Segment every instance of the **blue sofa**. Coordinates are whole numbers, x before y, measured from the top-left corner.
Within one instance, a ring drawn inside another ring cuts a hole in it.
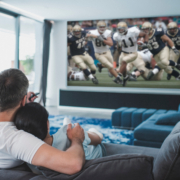
[[[136,108],[132,108],[122,107],[118,109],[112,113],[112,126],[116,128],[134,129],[134,145],[140,146],[153,147],[160,148],[164,140],[170,133],[177,122],[180,121],[180,104],[179,107],[177,111],[173,110],[168,110],[160,109],[158,110],[154,109]]]

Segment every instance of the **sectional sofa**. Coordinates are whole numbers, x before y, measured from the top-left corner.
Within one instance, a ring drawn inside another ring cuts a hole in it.
[[[176,123],[180,121],[180,106],[179,106],[177,111],[173,110],[156,109],[134,108],[132,108],[122,107],[116,110],[112,113],[112,126],[116,128],[134,129],[134,145],[140,146],[153,147],[160,148],[162,144],[165,139],[170,133],[174,127]]]

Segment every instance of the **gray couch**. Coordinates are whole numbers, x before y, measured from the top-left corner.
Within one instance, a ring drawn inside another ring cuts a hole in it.
[[[0,170],[0,179],[5,180],[44,180],[48,179],[55,180],[107,180],[169,180],[180,180],[180,123],[179,121],[168,136],[163,143],[160,149],[156,148],[143,147],[137,146],[120,145],[112,144],[104,144],[106,148],[108,156],[101,158],[93,160],[86,161],[86,162],[81,172],[71,175],[62,174],[42,167],[37,167],[37,170],[41,172],[41,175],[36,175],[31,172],[26,165],[21,166],[13,169]]]

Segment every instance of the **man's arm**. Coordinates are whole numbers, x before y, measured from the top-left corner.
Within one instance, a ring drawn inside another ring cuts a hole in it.
[[[111,37],[106,38],[108,39],[104,39],[104,41],[103,41],[106,45],[111,46],[113,46],[113,42]]]
[[[87,34],[86,36],[87,38],[90,37],[97,39],[98,39],[104,43],[109,46],[112,46],[113,44],[112,38],[110,37],[109,37],[106,39],[105,40],[102,36],[98,36],[93,34]]]
[[[42,145],[35,154],[33,158],[31,163],[34,165],[38,166],[42,166],[56,171],[59,172],[71,175],[80,171],[85,161],[85,157],[84,152],[82,145],[82,143],[84,140],[84,131],[80,126],[79,124],[76,124],[74,128],[72,130],[71,124],[68,125],[67,133],[68,137],[71,141],[71,146],[65,151],[61,151],[50,146],[46,144]]]
[[[165,43],[166,41],[171,48],[175,45],[174,44],[173,41],[166,35],[162,35],[164,36],[161,36],[161,38]]]
[[[172,49],[176,55],[179,55],[180,53],[179,52],[175,47],[173,42],[167,35],[163,35],[162,37],[161,35],[161,40],[162,38],[163,42],[167,42],[167,43]]]

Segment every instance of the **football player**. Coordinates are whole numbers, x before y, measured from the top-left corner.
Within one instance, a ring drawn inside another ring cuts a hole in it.
[[[122,84],[125,86],[127,81],[129,78],[129,76],[127,74],[126,67],[128,63],[132,62],[136,59],[138,55],[137,50],[137,40],[138,36],[144,37],[146,43],[148,39],[148,35],[147,35],[143,32],[142,32],[136,27],[134,27],[128,28],[127,24],[124,22],[119,22],[117,25],[117,32],[113,35],[113,39],[119,43],[117,44],[121,44],[122,49],[121,54],[119,58],[119,63],[120,69],[119,67],[118,71],[120,74]],[[123,76],[123,81],[122,79]]]
[[[72,60],[70,52],[70,48],[68,45],[67,52],[68,59],[68,63],[71,67],[75,67],[75,64]],[[72,27],[73,26],[69,25],[67,27],[67,35],[71,34],[72,32]]]
[[[172,40],[174,44],[176,49],[180,52],[180,31],[178,27],[176,22],[170,22],[167,27],[166,35]],[[169,59],[175,62],[175,66],[177,66],[177,63],[180,56],[179,54],[174,53],[173,49],[168,46],[169,48]],[[168,73],[167,79],[169,80],[171,79],[171,75],[169,74]]]
[[[96,59],[101,63],[98,64],[99,72],[101,72],[101,69],[104,67],[108,68],[109,71],[115,78],[114,82],[116,83],[120,83],[120,77],[116,71],[114,70],[113,65],[113,58],[110,51],[109,47],[113,45],[113,42],[111,38],[111,31],[106,29],[106,23],[103,21],[99,21],[97,24],[97,28],[96,30],[92,30],[87,34],[87,38],[88,40],[92,40],[93,48],[94,46],[95,55]]]
[[[89,78],[84,75],[83,71],[76,72],[72,70],[72,69],[69,65],[68,68],[68,80],[82,81],[89,80]]]
[[[72,28],[74,28],[70,25],[68,25],[67,28],[67,34],[68,36],[71,32],[72,34]]]
[[[142,38],[140,39],[142,40],[138,40],[138,56],[135,61],[128,63],[127,67],[127,71],[131,71],[133,67],[136,67],[136,70],[131,73],[130,80],[136,80],[140,75],[146,80],[148,80],[147,77],[150,71],[153,71],[155,75],[152,79],[153,80],[161,80],[163,75],[164,70],[162,70],[157,66],[155,66],[153,70],[150,70],[147,65],[151,64],[152,62],[153,57],[151,53],[147,48],[143,49],[142,50],[141,46],[144,42]]]
[[[148,48],[153,55],[154,58],[157,63],[157,65],[167,73],[173,76],[178,80],[180,80],[180,75],[177,71],[173,70],[171,66],[175,66],[176,68],[180,69],[179,65],[176,65],[174,61],[170,60],[169,59],[169,52],[168,48],[165,43],[166,42],[174,52],[175,54],[179,54],[179,52],[175,47],[172,41],[169,37],[165,35],[163,30],[161,28],[155,29],[153,29],[152,24],[149,22],[144,22],[142,26],[142,30],[147,34],[148,34],[149,40],[148,38],[148,43],[145,43],[145,46],[148,47]],[[154,76],[154,74],[151,70],[147,78],[150,79]]]
[[[94,84],[98,84],[98,81],[96,77],[95,78],[96,67],[94,63],[94,61],[90,55],[86,52],[84,47],[85,45],[85,39],[86,35],[85,31],[83,31],[79,25],[75,25],[72,30],[72,33],[68,35],[68,46],[70,47],[70,51],[71,53],[72,59],[78,67],[82,69],[85,75],[91,79]],[[91,72],[87,69],[87,65],[90,68]]]

